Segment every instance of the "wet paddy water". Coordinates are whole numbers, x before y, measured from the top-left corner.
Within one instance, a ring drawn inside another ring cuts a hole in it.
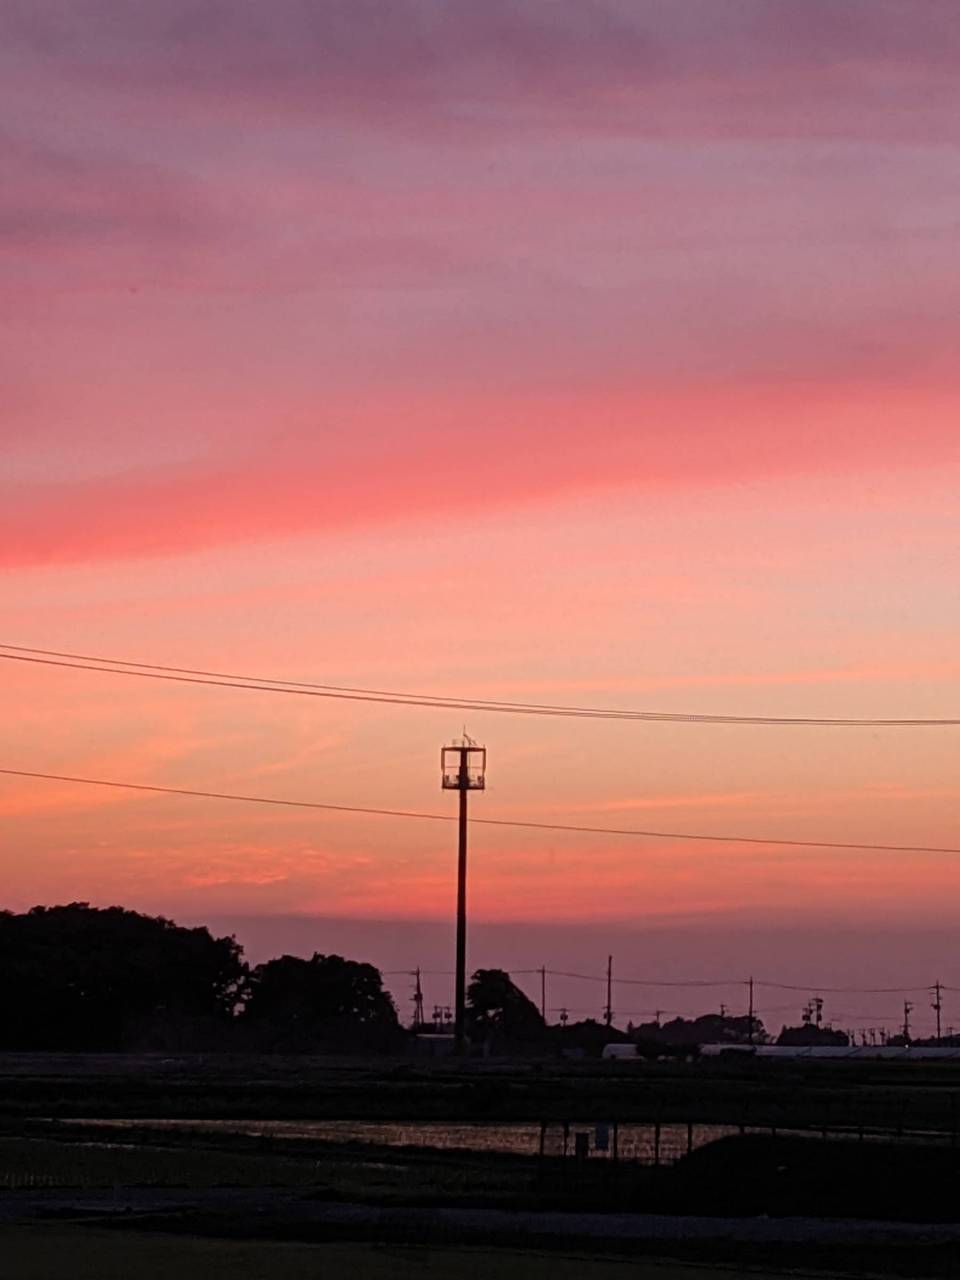
[[[352,1142],[391,1147],[416,1147],[535,1156],[540,1153],[542,1139],[544,1155],[553,1156],[573,1155],[579,1134],[591,1157],[611,1158],[615,1150],[620,1159],[669,1164],[692,1150],[723,1137],[742,1132],[737,1126],[665,1123],[659,1126],[653,1124],[625,1123],[618,1126],[603,1124],[569,1123],[564,1134],[564,1124],[550,1123],[543,1130],[537,1122],[406,1122],[250,1120],[97,1120],[81,1122],[108,1128],[142,1127],[156,1130],[201,1131],[346,1143]]]

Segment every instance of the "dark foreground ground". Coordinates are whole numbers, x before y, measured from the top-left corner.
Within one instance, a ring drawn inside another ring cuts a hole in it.
[[[494,1213],[495,1222],[482,1222],[483,1212],[392,1212],[375,1218],[353,1206],[339,1206],[332,1215],[323,1209],[311,1217],[289,1216],[222,1196],[204,1206],[203,1197],[160,1211],[156,1192],[138,1209],[116,1212],[89,1199],[59,1206],[31,1204],[31,1215],[22,1222],[0,1226],[0,1272],[6,1280],[129,1277],[175,1276],[180,1280],[211,1276],[316,1277],[459,1276],[627,1276],[664,1278],[810,1276],[954,1277],[960,1273],[960,1234],[943,1228],[891,1227],[886,1224],[790,1219],[779,1222],[616,1215],[601,1223],[586,1215],[523,1215],[519,1226]]]
[[[0,1230],[4,1275],[23,1280],[164,1280],[174,1276],[181,1280],[289,1280],[416,1280],[426,1277],[463,1280],[625,1280],[717,1280],[716,1267],[639,1258],[537,1252],[533,1250],[441,1248],[419,1245],[350,1243],[316,1244],[239,1241],[174,1237],[152,1234],[61,1226],[53,1229],[32,1227]],[[762,1268],[738,1273],[763,1280],[779,1273]],[[723,1274],[736,1276],[738,1272],[725,1269]]]
[[[940,1064],[700,1064],[651,1068],[607,1064],[444,1064],[292,1058],[0,1056],[0,1280],[23,1277],[200,1276],[505,1276],[674,1276],[778,1274],[960,1276],[960,1150],[955,1133],[960,1072]],[[767,1126],[766,1131],[731,1134],[665,1167],[624,1160],[558,1158],[393,1146],[190,1127],[213,1118],[255,1121],[279,1119],[631,1122]],[[135,1121],[118,1129],[97,1124],[103,1118]],[[175,1129],[150,1124],[161,1119],[182,1121]]]

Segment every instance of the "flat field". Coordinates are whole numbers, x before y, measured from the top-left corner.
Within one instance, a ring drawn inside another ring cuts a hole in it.
[[[642,1065],[607,1062],[428,1062],[399,1058],[355,1059],[311,1056],[167,1055],[0,1054],[0,1117],[244,1118],[267,1119],[610,1121],[665,1122],[806,1128],[877,1127],[895,1132],[932,1129],[957,1134],[960,1124],[960,1063],[723,1061]]]
[[[454,1280],[625,1280],[719,1280],[715,1268],[661,1262],[509,1250],[455,1249],[351,1243],[313,1244],[267,1241],[238,1241],[59,1226],[0,1228],[0,1274],[8,1280],[159,1280],[281,1280]],[[730,1270],[728,1266],[721,1274],[730,1280],[740,1275],[762,1280],[776,1272]]]

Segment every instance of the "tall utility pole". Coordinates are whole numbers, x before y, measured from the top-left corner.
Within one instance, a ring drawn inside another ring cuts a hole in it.
[[[902,1029],[904,1040],[909,1046],[910,1040],[910,1026],[909,1017],[914,1005],[909,1001],[904,1001],[903,1009],[904,1013],[903,1025]]]
[[[613,960],[612,956],[608,956],[606,986],[606,1006],[604,1012],[604,1020],[607,1027],[612,1026],[613,1011],[612,1008],[612,972]]]
[[[547,1023],[546,985],[546,969],[543,965],[540,970],[541,988],[541,1015],[545,1027]]]
[[[936,1039],[938,1046],[942,1040],[941,1029],[942,997],[941,998],[942,985],[939,979],[934,985],[935,999],[931,1006],[935,1012],[936,1016]]]
[[[468,791],[485,789],[486,750],[464,734],[463,739],[441,750],[442,789],[458,790],[459,794],[458,862],[456,933],[454,1034],[458,1051],[462,1051],[465,1043],[466,981],[466,893],[468,816],[467,799]]]

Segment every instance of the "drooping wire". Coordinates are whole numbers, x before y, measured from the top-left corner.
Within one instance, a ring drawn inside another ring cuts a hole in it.
[[[730,725],[831,727],[960,727],[960,718],[855,718],[759,716],[586,707],[416,694],[237,675],[221,672],[129,661],[0,643],[0,659],[23,663],[213,687],[393,705],[533,716],[637,722]]]
[[[471,825],[581,834],[718,843],[829,849],[847,851],[904,852],[951,855],[960,855],[960,847],[874,844],[646,830],[647,829],[590,827],[555,823],[493,818],[470,818]],[[0,767],[0,775],[140,792],[315,810],[444,822],[458,822],[457,815],[346,805],[331,803],[135,783]]]

